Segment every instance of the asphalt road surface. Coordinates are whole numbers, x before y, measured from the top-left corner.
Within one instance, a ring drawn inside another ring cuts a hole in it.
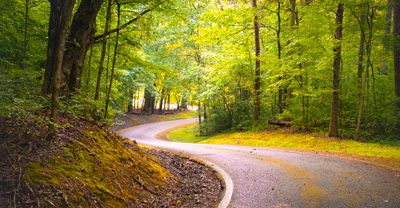
[[[178,143],[154,139],[153,135],[163,130],[179,125],[196,121],[193,119],[183,119],[142,125],[132,129],[121,132],[119,134],[143,144],[185,155],[207,162],[223,175],[227,185],[224,198],[221,202],[220,207],[256,208],[267,207],[277,208],[290,207],[389,207],[400,208],[400,173],[373,164],[339,158],[327,155],[286,150],[279,150],[270,148],[239,146]]]

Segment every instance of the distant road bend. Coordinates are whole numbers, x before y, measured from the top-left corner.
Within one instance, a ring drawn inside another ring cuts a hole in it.
[[[227,183],[227,187],[224,198],[219,207],[255,208],[268,207],[275,208],[294,207],[400,207],[400,173],[371,164],[324,155],[259,147],[194,144],[178,143],[154,139],[153,135],[163,130],[187,123],[194,122],[195,118],[147,124],[119,133],[121,135],[143,144],[190,156],[214,164],[215,169],[226,174],[224,178]]]

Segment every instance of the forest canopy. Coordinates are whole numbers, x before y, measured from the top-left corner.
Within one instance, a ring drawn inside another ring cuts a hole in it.
[[[328,136],[338,137],[361,138],[372,141],[399,141],[400,129],[400,2],[396,0],[256,0],[249,1],[223,0],[187,0],[147,1],[129,0],[8,0],[1,3],[0,26],[0,111],[2,116],[23,115],[28,110],[50,109],[52,120],[56,119],[59,111],[87,117],[109,126],[113,124],[115,115],[134,112],[153,114],[170,108],[170,104],[175,104],[175,109],[184,108],[188,105],[198,106],[198,114],[204,118],[200,128],[201,134],[211,134],[225,130],[251,131],[268,129],[273,124],[289,124],[297,128],[325,132]]]

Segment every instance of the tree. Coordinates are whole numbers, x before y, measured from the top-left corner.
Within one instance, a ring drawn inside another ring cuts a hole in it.
[[[343,3],[339,3],[336,14],[336,24],[335,39],[336,41],[334,49],[335,55],[333,66],[332,93],[332,100],[331,115],[329,129],[329,136],[336,137],[338,136],[338,125],[339,109],[340,111],[339,104],[339,88],[340,74],[341,52],[341,46],[342,30],[343,16],[344,10]]]
[[[114,71],[116,59],[118,45],[119,35],[119,31],[117,31],[116,41],[114,51],[114,55],[113,59],[112,68],[110,79],[110,82],[108,91],[106,99],[105,110],[104,118],[107,119],[108,108],[110,96],[113,80],[114,75]],[[120,9],[121,5],[120,4],[117,0],[117,4],[118,10],[117,8],[118,14],[118,19],[117,24],[118,26],[116,27],[119,27],[120,21]]]
[[[69,23],[71,18],[73,7],[74,9],[75,0],[49,0],[51,7],[48,35],[49,38],[47,50],[47,58],[46,71],[48,71],[47,76],[53,79],[48,78],[48,80],[53,80],[52,91],[51,119],[52,123],[51,133],[54,134],[55,132],[55,123],[58,117],[59,95],[61,79],[61,70],[62,62],[64,54],[66,38],[69,27]]]
[[[400,99],[400,47],[399,43],[400,37],[400,1],[396,0],[393,5],[393,34],[395,38],[394,55],[394,61],[395,81],[395,93],[398,99]],[[400,101],[397,101],[397,105],[399,109],[400,107]]]
[[[110,0],[108,1],[107,12],[105,30],[102,37],[103,37],[102,43],[103,43],[101,56],[100,61],[99,69],[98,72],[96,88],[94,100],[98,100],[99,98],[100,87],[101,81],[101,76],[102,74],[105,55],[107,43],[107,36],[109,25],[110,18],[111,16],[111,12],[112,0]]]
[[[254,89],[255,91],[254,106],[254,120],[257,125],[260,115],[260,96],[261,92],[260,89],[261,85],[260,78],[261,73],[260,72],[260,43],[259,30],[258,15],[255,15],[254,20],[254,29],[255,49],[256,58],[255,67],[255,77],[256,75]],[[252,5],[256,10],[257,8],[257,0],[252,0]]]

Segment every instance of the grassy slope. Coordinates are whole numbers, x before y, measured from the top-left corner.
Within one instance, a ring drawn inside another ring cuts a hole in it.
[[[382,158],[388,158],[392,159],[393,167],[400,167],[400,146],[392,146],[369,143],[365,143],[348,140],[339,140],[331,138],[316,136],[311,133],[296,133],[292,132],[287,129],[265,132],[241,132],[225,133],[214,136],[202,137],[194,137],[198,129],[195,124],[187,127],[175,130],[171,132],[167,135],[167,138],[173,141],[193,143],[215,144],[239,145],[273,147],[280,148],[291,148],[305,150],[329,151],[330,152],[352,154],[363,156],[372,156]]]

